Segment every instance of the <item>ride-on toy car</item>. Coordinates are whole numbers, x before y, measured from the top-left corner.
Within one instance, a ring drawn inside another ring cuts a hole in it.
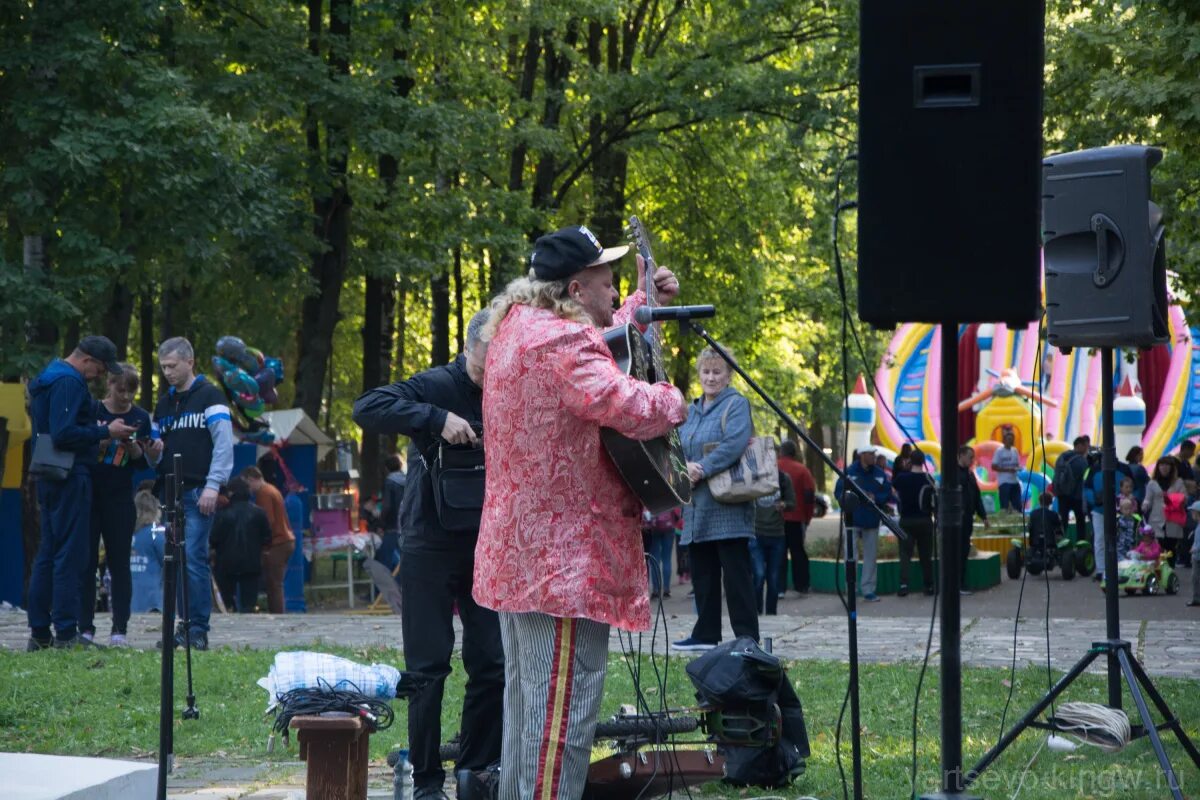
[[[1164,550],[1156,560],[1130,559],[1118,561],[1118,587],[1122,589],[1129,595],[1134,595],[1140,591],[1146,595],[1154,595],[1163,592],[1174,595],[1178,592],[1180,583],[1178,575],[1170,565],[1168,560],[1170,553]],[[1106,581],[1102,581],[1100,586],[1104,587]]]
[[[1056,568],[1061,568],[1063,580],[1072,580],[1077,574],[1084,577],[1090,576],[1095,571],[1095,562],[1091,542],[1084,540],[1073,542],[1067,537],[1060,538],[1049,547],[1043,546],[1030,534],[1028,546],[1022,538],[1011,538],[1011,546],[1006,561],[1006,570],[1010,579],[1020,579],[1023,566],[1031,576],[1038,576],[1044,571],[1052,571]]]

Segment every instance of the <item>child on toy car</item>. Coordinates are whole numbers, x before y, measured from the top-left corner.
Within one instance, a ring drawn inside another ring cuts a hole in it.
[[[1142,527],[1142,538],[1140,543],[1130,551],[1130,559],[1147,562],[1157,562],[1163,550],[1155,537],[1154,531],[1148,524]]]

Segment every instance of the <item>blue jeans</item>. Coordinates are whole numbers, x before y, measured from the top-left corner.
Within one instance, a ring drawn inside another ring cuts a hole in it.
[[[212,603],[212,581],[209,560],[209,537],[213,519],[212,515],[203,515],[198,508],[198,500],[202,492],[201,488],[186,489],[182,495],[185,518],[185,526],[187,570],[187,584],[191,633],[208,632]],[[177,613],[180,619],[184,619],[183,584],[180,580],[177,596]]]
[[[997,488],[999,504],[1001,510],[1010,509],[1022,512],[1023,508],[1021,489],[1021,484],[1018,482],[1014,483],[1000,484]]]
[[[777,614],[777,603],[780,586],[779,577],[786,554],[786,539],[782,536],[757,536],[749,540],[753,572],[753,582],[757,611],[763,613],[763,595],[764,581],[766,588],[766,599],[765,608],[767,614]]]
[[[644,531],[643,539],[647,556],[650,588],[652,594],[670,591],[672,564],[672,556],[676,536],[673,531]]]
[[[75,470],[63,481],[37,480],[37,492],[41,515],[40,544],[32,566],[28,590],[27,613],[28,623],[36,637],[47,637],[52,623],[58,638],[66,640],[75,637],[81,608],[80,588],[89,557],[92,486],[90,475],[86,471]]]

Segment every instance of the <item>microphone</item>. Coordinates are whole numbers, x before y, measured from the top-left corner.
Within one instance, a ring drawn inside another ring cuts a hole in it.
[[[667,306],[651,307],[643,305],[636,308],[633,319],[639,324],[644,325],[659,321],[683,320],[713,317],[716,313],[714,305],[674,306]]]

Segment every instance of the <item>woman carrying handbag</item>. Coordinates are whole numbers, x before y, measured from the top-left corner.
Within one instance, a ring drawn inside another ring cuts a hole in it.
[[[709,650],[721,641],[722,586],[725,594],[733,635],[760,638],[754,597],[752,562],[748,543],[755,534],[754,501],[723,503],[714,498],[707,481],[740,461],[753,434],[749,401],[730,386],[732,370],[712,348],[705,348],[698,356],[697,365],[703,396],[690,404],[688,418],[679,431],[693,488],[692,503],[684,508],[683,542],[688,548],[698,618],[690,636],[671,645],[675,650],[696,651]]]

